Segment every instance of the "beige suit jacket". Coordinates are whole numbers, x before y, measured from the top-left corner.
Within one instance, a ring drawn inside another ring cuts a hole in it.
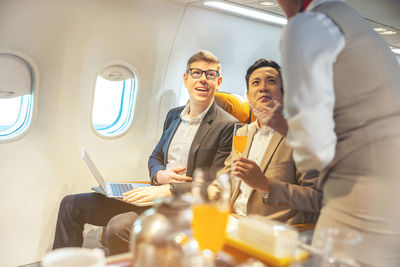
[[[275,131],[260,164],[260,168],[263,172],[270,182],[270,190],[267,198],[264,198],[260,190],[253,189],[247,203],[247,214],[257,214],[265,216],[269,218],[292,224],[312,222],[315,222],[318,216],[322,201],[322,192],[317,186],[318,172],[312,172],[301,174],[297,171],[292,156],[292,149],[286,145],[286,138]],[[243,156],[248,157],[253,138],[257,131],[257,122],[254,122],[238,130],[239,135],[244,133],[247,127],[248,141]],[[232,194],[231,205],[233,205],[239,195],[241,179],[232,179]],[[225,161],[225,166],[219,173],[231,173],[232,158],[236,156],[233,148],[230,155]]]

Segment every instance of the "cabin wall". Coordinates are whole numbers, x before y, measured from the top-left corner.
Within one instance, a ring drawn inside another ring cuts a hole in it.
[[[111,180],[148,180],[147,159],[161,133],[161,129],[167,110],[179,103],[183,87],[182,77],[188,57],[199,49],[208,49],[217,55],[221,61],[223,76],[222,90],[243,94],[245,89],[244,76],[246,68],[257,59],[263,57],[279,60],[278,48],[280,28],[219,13],[194,6],[187,6],[174,2],[158,0],[113,0],[64,1],[60,0],[0,0],[0,48],[17,50],[30,56],[38,65],[40,76],[38,108],[28,134],[20,140],[0,144],[0,155],[1,177],[5,187],[0,194],[0,211],[3,215],[0,225],[1,253],[0,266],[13,266],[39,261],[44,253],[51,249],[59,203],[64,195],[88,191],[96,182],[80,156],[81,147],[85,146],[103,175]],[[96,74],[102,65],[113,60],[123,60],[135,67],[139,80],[137,100],[133,125],[126,134],[118,138],[104,139],[95,134],[90,125],[90,111]]]
[[[155,142],[155,124],[146,123],[152,119],[148,108],[158,104],[153,97],[160,88],[163,75],[152,75],[165,69],[172,44],[172,38],[185,8],[181,5],[164,1],[63,1],[41,0],[37,1],[0,1],[0,48],[18,50],[32,57],[38,65],[40,74],[39,97],[39,108],[29,133],[26,137],[18,141],[0,145],[0,158],[3,180],[7,183],[0,196],[3,219],[0,223],[2,241],[0,250],[2,266],[13,266],[37,261],[51,248],[59,202],[67,194],[89,191],[90,186],[95,185],[95,180],[80,157],[81,146],[86,146],[103,175],[123,180],[134,179],[147,180],[146,158]],[[113,60],[124,60],[136,67],[140,84],[133,127],[124,136],[114,139],[106,139],[96,136],[90,125],[90,111],[96,74],[104,63]]]
[[[233,16],[223,14],[194,6],[190,6],[186,12],[177,35],[176,41],[174,45],[163,91],[164,97],[161,98],[162,105],[160,114],[166,114],[168,107],[178,105],[182,91],[188,91],[184,88],[182,77],[185,70],[187,59],[194,53],[200,49],[205,49],[211,51],[220,59],[222,74],[222,82],[220,90],[241,95],[245,95],[246,90],[245,75],[247,68],[257,60],[262,57],[280,62],[279,44],[281,28],[247,20]],[[160,126],[158,132],[163,131]],[[176,70],[181,70],[177,74]]]

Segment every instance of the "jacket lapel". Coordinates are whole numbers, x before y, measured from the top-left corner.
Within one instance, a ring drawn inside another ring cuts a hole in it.
[[[267,167],[268,166],[270,162],[272,157],[277,149],[280,143],[284,137],[282,135],[275,131],[272,136],[259,166],[261,170],[265,175]],[[259,209],[263,207],[263,206],[262,202],[254,201],[253,197],[256,192],[256,189],[253,189],[249,197],[247,204],[247,213],[254,213],[254,211]]]
[[[192,176],[194,169],[195,156],[203,140],[207,135],[211,128],[211,127],[216,115],[216,111],[217,107],[215,102],[213,102],[213,103],[205,116],[202,121],[193,140],[189,153],[188,157],[187,170],[186,175],[188,176]]]
[[[248,158],[252,142],[253,142],[254,135],[256,134],[257,128],[257,122],[254,122],[248,125],[247,126],[247,132],[248,138],[245,150],[244,149],[243,156],[246,158]]]
[[[262,160],[260,163],[260,168],[263,172],[264,173],[272,157],[279,145],[283,138],[283,136],[279,134],[279,133],[275,131],[272,136],[266,150]]]

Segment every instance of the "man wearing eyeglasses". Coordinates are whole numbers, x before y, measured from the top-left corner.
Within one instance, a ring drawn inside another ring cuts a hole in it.
[[[190,99],[187,105],[170,110],[165,118],[163,133],[149,160],[148,165],[152,184],[157,186],[138,188],[126,193],[124,200],[128,202],[148,202],[160,197],[167,197],[173,194],[175,190],[190,191],[191,183],[184,183],[190,181],[194,170],[200,167],[206,167],[215,172],[222,168],[225,160],[230,153],[232,145],[232,136],[234,123],[238,121],[214,103],[214,92],[219,89],[222,80],[219,61],[213,54],[207,51],[199,51],[188,60],[186,71],[183,76],[184,84],[188,91]],[[107,228],[106,237],[111,254],[127,251],[129,236],[132,224],[137,215],[132,212],[118,215],[111,220]]]
[[[233,126],[236,121],[233,117],[214,103],[214,93],[218,90],[222,80],[219,61],[213,54],[207,51],[199,51],[188,60],[186,71],[183,76],[185,86],[188,90],[190,99],[187,105],[170,110],[166,117],[162,136],[149,159],[148,165],[152,184],[160,186],[139,188],[126,193],[124,200],[128,202],[147,202],[159,197],[170,196],[172,191],[178,187],[188,189],[191,184],[181,184],[190,180],[194,170],[199,167],[208,167],[215,171],[223,167],[225,158],[229,155],[231,148]]]
[[[213,54],[207,51],[199,51],[188,60],[186,71],[183,76],[184,83],[190,95],[190,100],[186,106],[178,107],[169,111],[165,120],[162,135],[149,159],[148,164],[152,186],[135,189],[126,193],[124,199],[125,203],[118,200],[106,198],[102,195],[94,193],[78,194],[65,197],[61,203],[53,248],[72,246],[81,246],[83,241],[82,232],[85,223],[103,226],[108,224],[105,239],[111,255],[128,251],[130,231],[136,216],[148,208],[127,204],[131,202],[141,203],[172,195],[174,191],[190,190],[193,171],[200,167],[206,167],[215,172],[224,166],[224,162],[231,150],[233,129],[236,119],[215,104],[214,99],[215,91],[219,89],[222,80],[219,61]]]

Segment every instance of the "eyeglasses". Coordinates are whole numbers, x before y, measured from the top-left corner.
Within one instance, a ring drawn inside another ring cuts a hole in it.
[[[195,79],[199,79],[202,75],[204,72],[205,74],[206,79],[210,80],[214,80],[219,76],[219,72],[215,70],[208,70],[204,71],[200,69],[196,68],[190,68],[189,71],[190,75]]]

